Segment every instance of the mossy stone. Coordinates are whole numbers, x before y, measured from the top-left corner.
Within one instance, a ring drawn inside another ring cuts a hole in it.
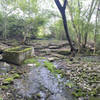
[[[25,59],[29,58],[34,56],[34,48],[32,47],[13,47],[15,48],[10,48],[5,50],[3,56],[3,60],[9,63],[17,64],[18,65],[22,64]]]

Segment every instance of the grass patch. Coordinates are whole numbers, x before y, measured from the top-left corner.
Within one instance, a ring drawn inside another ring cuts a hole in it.
[[[24,62],[24,64],[36,63],[37,61],[37,59],[31,58],[30,59],[26,59]]]
[[[20,75],[16,73],[14,74],[13,75],[14,80],[15,79],[20,78]]]
[[[13,82],[14,78],[13,77],[9,77],[5,79],[4,78],[3,83],[10,84]]]
[[[44,65],[49,71],[50,69],[50,72],[54,73],[56,69],[55,70],[55,66],[51,63],[52,62],[46,61],[45,60]]]
[[[2,100],[4,99],[0,97],[0,100]]]
[[[63,75],[64,77],[64,72],[63,74],[62,70],[56,69],[56,68],[51,62],[47,61],[46,62],[45,60],[44,65],[50,72],[54,74],[55,77],[57,77],[58,73],[62,79]]]
[[[37,59],[38,58],[29,58],[31,59],[26,59],[24,62],[24,64],[35,64],[36,67],[39,67],[40,65],[40,64]]]

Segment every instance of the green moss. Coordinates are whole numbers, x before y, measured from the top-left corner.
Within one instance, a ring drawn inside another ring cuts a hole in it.
[[[38,61],[36,59],[32,58],[28,59],[27,58],[24,62],[24,64],[36,63]]]
[[[67,81],[66,86],[70,88],[74,87],[74,84],[72,82],[68,82]]]
[[[38,57],[41,59],[46,59],[46,57]]]
[[[55,75],[55,77],[57,77],[59,73],[60,77],[62,77],[64,76],[64,73],[60,70],[56,69],[56,68],[51,62],[47,61],[46,62],[45,60],[44,65],[49,71]]]
[[[40,66],[40,64],[37,59],[38,58],[29,58],[31,59],[26,59],[24,62],[24,64],[27,64],[34,63],[36,67]]]
[[[62,74],[62,71],[57,69],[57,70],[54,71],[57,72],[55,73]]]
[[[26,48],[21,47],[12,47],[14,48],[9,48],[4,51],[4,52],[8,52],[11,53],[9,52],[13,53],[11,52],[18,53],[25,52],[31,50],[33,48],[29,47],[24,47]],[[22,48],[22,50],[17,50],[20,49],[21,49]]]
[[[1,86],[0,87],[1,89],[6,90],[10,87],[3,85]]]
[[[39,93],[35,95],[40,98],[41,96],[41,94]]]
[[[39,62],[35,62],[36,67],[39,67],[40,65],[40,63]]]
[[[2,100],[4,99],[0,97],[0,100]]]
[[[14,74],[13,75],[13,79],[20,78],[20,75],[16,73]]]
[[[25,52],[33,49],[31,48],[27,48],[18,52]]]
[[[85,92],[72,92],[72,96],[73,95],[76,97],[82,97],[86,95]]]
[[[45,67],[49,69],[47,70],[51,70],[49,71],[53,73],[55,72],[55,67],[51,62],[45,61],[44,64]]]
[[[96,88],[93,89],[87,93],[91,96],[95,96],[97,93],[97,92]]]
[[[18,45],[17,47],[9,48],[4,50],[5,52],[12,51],[13,51],[20,48]]]
[[[3,83],[9,84],[12,83],[14,79],[12,78],[14,77],[9,77],[5,79],[4,78]]]
[[[83,91],[80,87],[79,89],[75,89],[73,93],[72,91],[72,95],[74,95],[76,97],[82,97],[86,96],[86,91]]]

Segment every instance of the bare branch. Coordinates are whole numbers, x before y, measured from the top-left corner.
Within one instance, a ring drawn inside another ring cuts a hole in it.
[[[67,0],[64,0],[63,8],[65,11],[66,7],[66,6],[68,2]]]
[[[54,0],[59,10],[61,11],[63,7],[62,6],[59,0]]]

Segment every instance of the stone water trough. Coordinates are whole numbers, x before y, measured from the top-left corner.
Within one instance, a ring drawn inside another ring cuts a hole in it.
[[[7,49],[4,50],[3,59],[5,61],[9,63],[16,64],[17,65],[21,65],[25,59],[30,58],[34,56],[34,48],[32,47],[21,46],[23,47],[18,46],[20,47],[15,47]]]

